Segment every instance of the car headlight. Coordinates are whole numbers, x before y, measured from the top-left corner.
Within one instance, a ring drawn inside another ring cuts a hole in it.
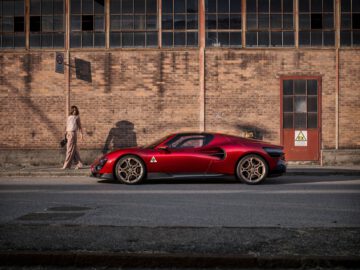
[[[272,157],[283,157],[284,155],[284,153],[282,149],[276,148],[264,147],[263,149]]]
[[[107,158],[101,158],[96,166],[96,170],[98,171],[101,170],[106,163],[107,162]]]

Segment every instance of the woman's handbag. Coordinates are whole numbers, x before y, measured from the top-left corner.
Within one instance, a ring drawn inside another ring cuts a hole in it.
[[[60,146],[63,147],[67,144],[67,140],[66,135],[65,133],[65,138],[60,141]]]

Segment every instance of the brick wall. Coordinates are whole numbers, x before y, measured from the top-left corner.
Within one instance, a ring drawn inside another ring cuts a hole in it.
[[[0,148],[52,148],[58,145],[59,138],[63,128],[63,118],[65,114],[65,102],[64,75],[55,73],[54,70],[54,52],[41,52],[25,54],[15,53],[0,53],[0,135],[1,139]]]
[[[79,143],[81,148],[102,148],[106,146],[110,149],[115,147],[145,144],[168,133],[184,130],[198,130],[198,108],[199,98],[198,55],[197,51],[142,51],[130,51],[98,52],[71,52],[71,66],[70,103],[79,106],[85,136],[85,140]],[[58,148],[58,143],[63,134],[66,118],[66,84],[65,75],[54,73],[54,53],[43,52],[28,54],[5,53],[0,56],[1,84],[0,88],[1,148]],[[92,81],[88,82],[76,79],[74,58],[91,62]]]
[[[339,148],[360,148],[360,76],[360,50],[343,50],[340,54],[340,85],[339,102],[340,106],[339,113]]]
[[[75,65],[73,61],[77,58],[91,62],[92,81],[88,82],[76,79],[75,70],[71,68],[70,103],[79,106],[86,140],[80,143],[80,149],[101,149],[144,144],[171,132],[199,130],[199,54],[197,50],[143,50],[79,51],[71,52],[71,66]],[[205,61],[206,114],[205,119],[206,130],[233,133],[243,135],[244,131],[255,130],[263,140],[280,143],[280,76],[298,75],[322,76],[322,149],[331,149],[335,147],[335,106],[336,66],[335,51],[331,49],[321,50],[295,50],[291,49],[267,50],[247,50],[207,49]],[[54,52],[46,51],[28,53],[2,52],[0,58],[0,148],[19,149],[58,149],[58,143],[63,134],[66,118],[66,84],[65,75],[54,73]],[[360,50],[342,50],[340,54],[340,88],[340,148],[360,148],[358,136],[360,123],[360,93],[358,89],[360,85]]]
[[[322,140],[323,148],[335,148],[335,98],[336,62],[334,50],[306,50],[296,51],[295,50],[278,50],[207,50],[206,55],[206,129],[211,130],[221,130],[231,133],[242,134],[246,131],[255,131],[262,139],[275,143],[280,143],[280,76],[322,76]]]
[[[112,148],[146,144],[169,133],[184,130],[198,130],[198,124],[199,112],[198,108],[199,98],[198,55],[197,51],[141,51],[117,51],[106,53],[102,52],[94,53],[71,53],[72,62],[75,57],[91,62],[92,74],[92,83],[75,79],[75,71],[71,75],[71,104],[77,104],[81,111],[81,117],[86,136],[86,141],[80,143],[80,147],[91,148]]]

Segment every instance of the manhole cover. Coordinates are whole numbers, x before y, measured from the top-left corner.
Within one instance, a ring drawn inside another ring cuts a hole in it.
[[[86,207],[70,206],[59,206],[61,207],[56,207],[48,208],[47,211],[52,211],[67,212],[80,211],[84,211],[91,210],[91,208]]]
[[[84,215],[84,213],[32,213],[25,215],[18,218],[18,220],[27,221],[57,221],[70,220],[75,219]]]

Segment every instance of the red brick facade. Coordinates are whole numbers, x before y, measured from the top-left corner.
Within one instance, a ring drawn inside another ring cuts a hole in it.
[[[335,149],[336,142],[336,49],[207,49],[205,53],[205,101],[201,99],[199,52],[197,49],[177,50],[145,49],[133,50],[105,50],[71,51],[70,104],[79,106],[86,140],[80,143],[80,149],[99,149],[144,144],[171,132],[199,130],[201,114],[201,102],[205,102],[205,130],[243,135],[245,131],[255,129],[264,140],[280,144],[280,76],[318,76],[322,77],[321,114],[321,149]],[[58,143],[63,135],[65,126],[67,102],[66,74],[55,73],[55,51],[9,52],[2,51],[0,55],[0,134],[1,140],[0,149],[59,149]],[[360,149],[360,75],[360,50],[352,49],[343,49],[339,54],[339,149]],[[76,79],[74,67],[75,57],[91,62],[92,83]]]

